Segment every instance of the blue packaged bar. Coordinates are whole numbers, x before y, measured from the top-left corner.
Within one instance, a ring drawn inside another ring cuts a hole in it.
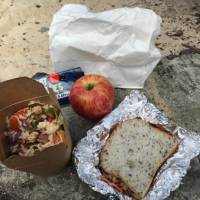
[[[72,86],[75,81],[84,75],[84,72],[79,68],[76,68],[68,70],[53,74],[39,73],[35,74],[32,78],[37,81],[41,83],[45,86],[46,90],[48,88],[52,88],[55,93],[58,100],[61,106],[64,106],[69,104],[69,94]]]

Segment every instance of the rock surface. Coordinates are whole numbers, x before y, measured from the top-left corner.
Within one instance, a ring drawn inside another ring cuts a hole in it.
[[[146,94],[152,102],[156,104],[160,109],[167,113],[168,117],[174,121],[174,122],[183,127],[196,132],[200,130],[200,67],[200,54],[196,53],[183,53],[183,54],[170,60],[171,59],[163,58],[163,59],[146,81],[144,89]]]
[[[172,59],[164,58],[150,76],[146,82],[144,90],[149,99],[155,103],[159,109],[164,110],[167,116],[180,125],[193,130],[200,130],[199,119],[200,121],[200,78],[200,54],[185,54]],[[72,162],[60,175],[45,179],[21,172],[13,170],[0,166],[0,199],[3,200],[82,200],[97,200],[108,199],[93,191],[78,178],[73,164]],[[192,161],[191,168],[187,175],[183,180],[182,184],[179,189],[172,193],[168,200],[200,200],[200,192],[199,188],[200,182],[200,166],[199,161],[197,158]],[[85,136],[87,130],[91,128],[96,122],[90,122],[78,116],[70,107],[63,108],[63,113],[69,126],[74,144],[76,144],[81,138]],[[116,105],[127,95],[129,94],[130,90],[117,89],[117,100]]]

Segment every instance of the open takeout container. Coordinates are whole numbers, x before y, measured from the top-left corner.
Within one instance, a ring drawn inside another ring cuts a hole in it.
[[[35,101],[39,100],[40,102],[53,105],[59,109],[59,111],[61,110],[54,93],[50,88],[48,93],[45,89],[42,84],[31,79],[26,77],[22,77],[0,83],[0,140],[0,161],[9,168],[23,171],[32,173],[36,175],[43,176],[51,176],[56,174],[63,170],[67,163],[69,162],[71,155],[72,146],[70,134],[68,128],[66,124],[64,124],[66,144],[62,143],[50,147],[40,152],[38,152],[33,156],[29,157],[25,157],[17,155],[9,155],[9,147],[7,138],[4,134],[6,127],[6,117],[10,116],[14,113],[23,108],[27,107],[30,101]]]

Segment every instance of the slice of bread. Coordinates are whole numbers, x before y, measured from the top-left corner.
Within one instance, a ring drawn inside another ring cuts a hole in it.
[[[176,150],[178,146],[176,138],[168,132],[162,129],[144,121],[140,119],[132,119],[123,122],[117,125],[110,131],[110,135],[105,144],[100,154],[100,161],[99,166],[102,173],[102,180],[103,180],[116,189],[121,192],[136,199],[142,199],[146,195],[150,188],[153,183],[154,178],[161,166]]]

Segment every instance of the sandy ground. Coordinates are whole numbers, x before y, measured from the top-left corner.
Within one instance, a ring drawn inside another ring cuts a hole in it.
[[[200,48],[200,0],[118,0],[40,0],[1,0],[0,4],[0,81],[1,81],[21,76],[31,76],[37,72],[53,72],[48,49],[48,28],[51,22],[53,14],[66,3],[80,3],[85,4],[95,11],[99,11],[121,7],[133,7],[138,6],[152,9],[162,17],[163,21],[161,29],[161,33],[156,42],[156,45],[161,49],[162,55],[177,54],[183,49],[185,44],[198,48]]]

